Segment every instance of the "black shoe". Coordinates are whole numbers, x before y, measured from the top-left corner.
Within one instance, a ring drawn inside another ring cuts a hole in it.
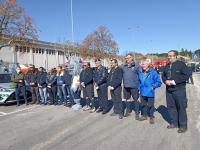
[[[98,108],[96,111],[96,113],[99,113],[103,111],[103,109],[102,108]]]
[[[123,119],[123,115],[121,114],[119,114],[119,119]]]
[[[137,120],[142,121],[147,120],[147,117],[143,116],[141,117]]]
[[[150,117],[149,123],[152,124],[156,123],[155,122],[153,117]]]
[[[103,115],[107,113],[108,111],[103,110],[102,113]]]
[[[180,133],[185,133],[187,130],[187,128],[179,128],[177,132]]]
[[[110,114],[110,116],[116,116],[117,114],[113,112],[113,113]]]
[[[169,129],[178,128],[178,126],[173,124],[171,124],[166,127]]]

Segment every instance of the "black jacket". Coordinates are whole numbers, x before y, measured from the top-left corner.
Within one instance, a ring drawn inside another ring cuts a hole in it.
[[[48,74],[47,72],[47,77],[46,81],[48,85],[55,86],[56,86],[57,82],[56,83],[57,76],[56,78],[56,73],[53,73],[49,72]]]
[[[16,73],[18,72],[15,72],[12,74],[11,81],[14,82],[16,87],[23,86],[25,86],[25,81],[24,74],[22,72]]]
[[[37,83],[43,87],[46,87],[47,85],[46,78],[47,80],[47,73],[42,71],[40,73],[40,70],[37,74]]]
[[[166,86],[167,90],[175,90],[182,87],[185,87],[186,83],[187,79],[188,81],[189,76],[189,72],[188,68],[184,62],[178,60],[174,62],[165,66],[163,69],[162,78],[163,82],[165,83],[166,80],[174,80],[176,84],[177,85],[174,85]]]
[[[65,70],[64,73],[64,84],[68,86],[72,84],[72,76],[69,71],[70,70]]]
[[[29,83],[34,83],[36,84],[30,86],[37,86],[37,72],[30,72],[30,71],[26,74],[25,79],[29,86],[31,84]]]
[[[105,67],[101,66],[101,67],[95,69],[94,74],[94,81],[98,86],[105,85],[107,81],[108,73],[107,69]]]
[[[111,86],[115,88],[113,89],[115,89],[120,86],[121,86],[123,76],[123,72],[121,68],[120,67],[116,67],[118,68],[112,69],[111,70],[108,76],[107,82],[108,86]]]
[[[93,84],[93,69],[92,68],[88,68],[86,69],[81,71],[80,76],[80,83],[84,82],[85,85],[92,84]]]

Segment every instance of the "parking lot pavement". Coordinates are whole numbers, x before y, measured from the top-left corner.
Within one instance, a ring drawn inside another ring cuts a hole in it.
[[[200,142],[200,97],[199,99],[200,88],[198,83],[200,83],[200,75],[194,74],[195,85],[189,84],[187,85],[188,107],[188,131],[184,134],[178,134],[176,129],[170,130],[166,129],[167,124],[167,111],[165,105],[165,89],[164,85],[156,91],[156,104],[157,112],[155,112],[155,125],[150,125],[148,121],[140,122],[134,120],[134,112],[132,116],[121,120],[116,117],[112,117],[109,115],[111,112],[105,115],[95,113],[91,114],[89,112],[85,112],[81,110],[75,112],[71,109],[63,106],[49,106],[31,105],[27,107],[23,105],[17,108],[15,106],[0,106],[0,112],[11,113],[11,114],[0,115],[0,149],[5,150],[81,150],[105,150],[103,149],[126,150],[134,149],[143,150],[167,150],[171,149],[180,150],[197,150],[200,145],[199,140]]]

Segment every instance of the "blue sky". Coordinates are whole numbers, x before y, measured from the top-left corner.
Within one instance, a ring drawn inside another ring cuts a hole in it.
[[[107,26],[117,42],[120,49],[120,55],[127,51],[135,51],[143,53],[157,52],[159,53],[166,52],[171,49],[175,49],[180,50],[181,48],[185,48],[193,50],[200,48],[200,13],[199,8],[200,4],[200,0],[73,0],[74,36],[74,40],[80,42],[91,32],[101,25]],[[34,23],[38,26],[41,31],[39,34],[39,39],[41,40],[53,42],[67,40],[71,40],[70,4],[70,0],[21,0],[17,2],[25,9],[26,13],[34,19]]]

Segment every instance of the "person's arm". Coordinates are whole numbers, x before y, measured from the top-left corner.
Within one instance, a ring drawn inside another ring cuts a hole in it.
[[[166,69],[166,65],[165,68],[164,66],[162,70],[163,70],[162,76],[161,74],[162,77],[162,80],[164,84],[166,84],[167,76]]]
[[[160,77],[160,76],[155,70],[154,74],[153,79],[154,80],[153,89],[160,87],[162,83]]]
[[[185,63],[180,63],[180,67],[181,75],[178,77],[174,79],[171,80],[175,80],[174,81],[176,85],[187,81],[189,78],[189,73],[190,75],[188,68]]]

